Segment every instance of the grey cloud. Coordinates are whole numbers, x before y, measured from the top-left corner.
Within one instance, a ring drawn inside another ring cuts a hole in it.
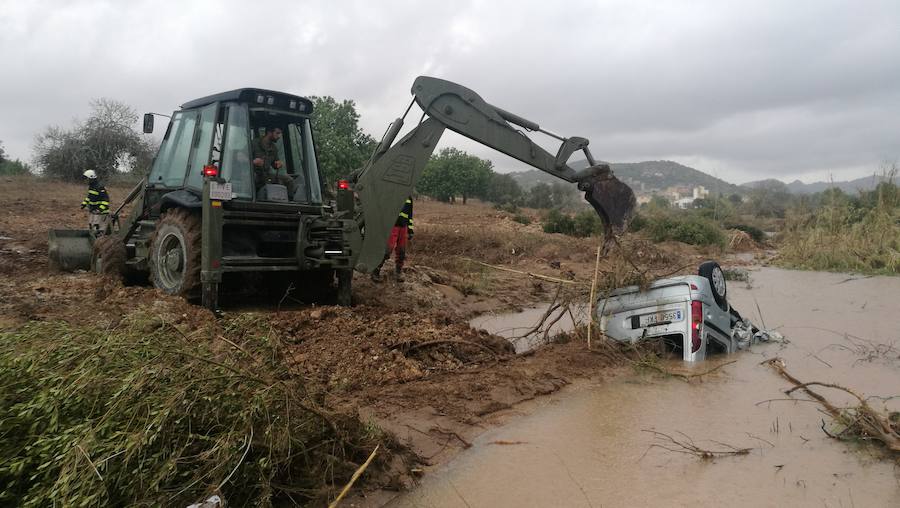
[[[11,155],[28,159],[33,136],[49,124],[67,125],[73,117],[86,115],[90,99],[103,96],[125,101],[140,111],[169,111],[188,99],[233,87],[256,86],[357,100],[364,128],[377,137],[410,100],[409,87],[416,74],[434,74],[470,86],[488,100],[563,134],[589,137],[596,157],[608,160],[675,159],[735,181],[769,177],[822,179],[830,172],[855,177],[900,154],[895,118],[900,116],[900,3],[893,2],[566,2],[267,2],[46,2],[10,3],[0,10],[0,54],[5,76],[0,82],[0,138]],[[444,141],[493,160],[500,170],[526,169],[519,163],[448,133]]]

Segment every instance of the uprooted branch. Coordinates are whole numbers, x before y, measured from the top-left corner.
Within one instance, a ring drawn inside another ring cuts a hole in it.
[[[762,362],[770,366],[795,386],[784,392],[789,395],[795,391],[802,390],[818,402],[835,421],[845,428],[836,434],[826,432],[829,436],[841,439],[849,439],[854,438],[877,441],[883,443],[891,452],[900,453],[900,420],[896,413],[886,414],[873,408],[868,404],[867,399],[852,390],[836,384],[819,382],[802,382],[786,371],[784,360],[778,357]],[[812,390],[810,386],[819,386],[844,392],[854,397],[858,402],[857,407],[842,409],[837,407],[820,394]]]
[[[650,445],[647,451],[653,448],[660,448],[668,451],[693,455],[704,460],[710,460],[718,457],[748,455],[754,448],[741,448],[717,441],[713,442],[723,448],[717,449],[704,449],[695,444],[691,438],[683,433],[679,432],[680,438],[676,438],[670,435],[660,432],[648,429],[642,429],[642,432],[653,434],[655,442]]]
[[[568,314],[574,326],[578,324],[572,309],[573,305],[577,298],[577,295],[564,290],[563,286],[559,284],[552,300],[548,305],[546,310],[535,325],[522,334],[509,338],[513,342],[531,337],[535,337],[540,334],[544,343],[549,342],[553,327]]]

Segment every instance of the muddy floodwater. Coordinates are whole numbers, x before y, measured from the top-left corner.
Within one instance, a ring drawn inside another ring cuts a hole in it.
[[[540,322],[548,307],[546,303],[542,306],[532,306],[515,313],[499,314],[485,314],[469,321],[472,327],[485,330],[493,334],[510,339],[518,355],[545,343],[544,332],[550,332],[546,335],[551,337],[562,332],[570,331],[574,328],[575,324],[572,318],[583,323],[587,316],[586,306],[575,307],[572,314],[563,314],[558,321],[550,323],[556,316],[555,311],[547,321],[549,326],[543,327],[537,333],[533,329]]]
[[[836,383],[870,396],[892,397],[900,394],[900,278],[855,276],[765,268],[751,272],[751,289],[743,282],[729,282],[730,301],[756,324],[783,332],[789,344],[762,344],[727,358],[719,356],[693,368],[704,370],[724,361],[737,360],[701,382],[687,383],[677,379],[630,372],[604,380],[582,382],[522,409],[524,415],[482,434],[469,449],[426,475],[420,486],[390,503],[395,507],[597,506],[681,506],[900,507],[900,470],[876,448],[828,439],[821,427],[828,419],[814,403],[781,400],[789,383],[759,362],[778,355],[785,360],[787,370],[800,380]],[[709,449],[754,448],[749,455],[705,460],[654,446],[652,429]],[[900,410],[900,399],[870,401],[876,406]],[[833,391],[821,389],[820,393],[837,403],[850,402]],[[670,368],[685,368],[678,360],[667,363]]]

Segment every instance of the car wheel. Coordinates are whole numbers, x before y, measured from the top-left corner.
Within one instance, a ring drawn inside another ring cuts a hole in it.
[[[699,275],[708,279],[715,300],[718,305],[723,308],[726,306],[727,298],[727,286],[723,270],[717,262],[713,261],[707,261],[700,265],[698,272]]]

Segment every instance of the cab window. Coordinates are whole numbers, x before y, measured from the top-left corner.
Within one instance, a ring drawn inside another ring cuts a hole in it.
[[[253,195],[253,179],[249,138],[250,133],[247,109],[246,105],[233,104],[228,107],[226,115],[226,124],[222,157],[222,177],[232,184],[232,192],[239,198],[250,199]]]
[[[215,118],[218,102],[205,107],[200,110],[199,123],[199,129],[197,134],[194,138],[196,142],[193,147],[193,151],[186,181],[186,186],[199,190],[202,189],[203,181],[202,168],[210,162],[210,156],[211,146],[215,129]]]
[[[159,153],[151,170],[149,181],[151,185],[155,184],[167,187],[180,187],[184,184],[189,155],[191,150],[198,115],[197,111],[182,111],[174,113],[161,146]]]
[[[281,114],[268,110],[255,110],[251,108],[251,116],[252,136],[251,145],[264,136],[267,128],[279,128],[282,132],[282,138],[275,143],[279,159],[283,164],[285,171],[294,181],[295,191],[290,200],[303,203],[318,204],[322,202],[321,183],[316,162],[309,120],[299,115]]]

